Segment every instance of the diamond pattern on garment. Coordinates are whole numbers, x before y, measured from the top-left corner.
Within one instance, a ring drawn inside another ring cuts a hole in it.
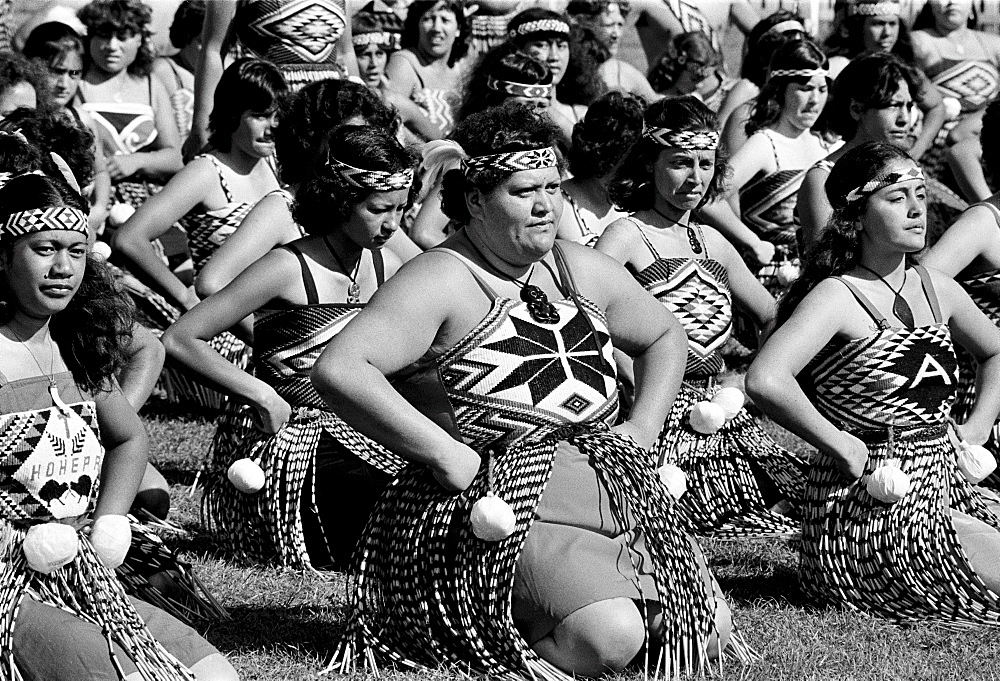
[[[944,97],[952,97],[960,101],[963,111],[971,111],[981,108],[994,98],[1000,90],[1000,74],[991,63],[975,60],[968,60],[955,63],[933,76],[932,80]]]
[[[328,62],[345,27],[344,15],[338,13],[335,4],[318,0],[288,0],[284,2],[268,2],[270,10],[254,22],[253,28],[264,43],[278,41],[292,54],[288,57],[297,56],[302,63],[323,63]],[[290,59],[281,61],[288,63]]]

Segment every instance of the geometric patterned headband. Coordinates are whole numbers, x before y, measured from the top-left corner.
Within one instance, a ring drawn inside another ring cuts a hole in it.
[[[88,219],[86,214],[76,208],[65,206],[25,210],[11,214],[0,231],[0,240],[5,236],[16,237],[32,233],[50,230],[62,230],[73,231],[88,235]]]
[[[783,33],[789,31],[796,31],[806,33],[804,25],[797,20],[786,20],[775,25],[766,31],[766,33]]]
[[[401,35],[397,33],[382,31],[356,34],[352,35],[352,43],[354,47],[359,47],[363,48],[369,45],[374,44],[385,47],[392,50],[397,50],[401,48]]]
[[[530,21],[519,25],[514,29],[508,31],[508,37],[512,39],[521,36],[537,33],[554,33],[569,36],[570,32],[570,27],[566,22],[555,19],[544,19],[542,20]]]
[[[810,78],[816,76],[828,77],[829,71],[825,68],[813,68],[811,69],[778,69],[770,72],[770,77],[806,77]]]
[[[915,166],[902,173],[893,171],[879,175],[867,182],[863,185],[853,190],[846,195],[846,202],[849,204],[865,199],[884,188],[896,184],[913,180],[924,180],[924,176],[920,167]]]
[[[510,95],[531,98],[550,98],[554,87],[552,83],[546,84],[526,84],[503,80],[498,79],[492,76],[488,76],[486,84],[487,88],[496,92],[502,92]]]
[[[849,2],[848,7],[848,15],[853,16],[886,16],[899,17],[902,13],[901,3],[897,0],[872,3]]]
[[[476,175],[487,169],[493,169],[505,172],[516,172],[554,167],[558,167],[558,158],[555,151],[551,146],[544,148],[487,155],[467,158],[462,161],[462,169],[467,179],[474,180]]]
[[[671,147],[689,150],[718,150],[719,133],[714,131],[677,131],[667,128],[647,128],[644,132],[644,136],[665,147]]]
[[[410,168],[394,173],[356,168],[330,156],[328,165],[349,184],[359,188],[377,191],[395,191],[409,188],[412,184],[414,176],[414,169]]]

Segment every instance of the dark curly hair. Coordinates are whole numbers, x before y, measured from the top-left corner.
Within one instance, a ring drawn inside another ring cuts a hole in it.
[[[723,63],[722,55],[714,48],[708,35],[701,31],[691,31],[675,36],[664,53],[648,72],[647,78],[655,91],[662,93],[673,87],[688,63],[693,62],[712,70],[721,70]]]
[[[241,58],[226,68],[220,79],[215,91],[213,108],[209,117],[210,143],[219,150],[227,152],[231,149],[231,137],[238,128],[244,112],[265,113],[276,110],[288,89],[282,73],[271,62],[252,58]]]
[[[182,0],[175,13],[169,29],[169,39],[171,44],[178,49],[182,49],[201,36],[206,10],[206,0]]]
[[[745,129],[748,136],[776,122],[780,117],[786,89],[791,85],[807,85],[812,78],[801,76],[769,76],[757,97]],[[810,69],[825,68],[829,65],[827,58],[813,42],[806,40],[791,40],[782,44],[774,54],[769,69],[769,73],[783,69]],[[827,75],[827,86],[831,81]]]
[[[282,181],[289,184],[297,184],[302,181],[325,150],[322,142],[332,130],[353,118],[360,118],[368,125],[392,131],[399,127],[396,112],[385,104],[379,96],[366,86],[347,80],[322,80],[308,85],[284,101],[279,112],[280,125],[273,132]]]
[[[451,50],[448,61],[448,66],[453,66],[467,54],[469,47],[469,39],[471,35],[471,22],[464,14],[465,5],[464,0],[416,0],[408,6],[406,18],[404,22],[401,43],[402,48],[414,50],[418,47],[420,35],[420,22],[424,15],[432,10],[443,9],[452,11],[457,19],[458,32]]]
[[[788,40],[797,40],[809,37],[804,31],[792,30],[778,32],[771,29],[785,22],[796,21],[801,25],[805,22],[797,13],[786,11],[779,11],[772,14],[758,22],[749,34],[746,41],[747,51],[742,64],[741,76],[759,87],[763,87],[767,78],[767,69],[776,50]]]
[[[574,176],[580,178],[604,177],[615,170],[619,162],[642,134],[645,105],[641,98],[614,90],[606,94],[591,105],[584,119],[574,125],[569,160],[570,169]]]
[[[294,220],[310,235],[319,235],[337,228],[349,218],[355,206],[366,199],[375,190],[357,187],[347,182],[327,161],[317,165],[296,193],[296,200],[292,211]],[[411,151],[402,147],[391,131],[369,126],[343,126],[331,132],[326,146],[328,158],[333,158],[357,168],[395,173],[413,167],[417,160],[416,155]]]
[[[88,29],[88,35],[86,39],[88,60],[90,52],[90,42],[94,36],[117,34],[126,34],[139,35],[142,39],[135,59],[127,68],[128,73],[134,76],[145,77],[151,73],[154,59],[150,38],[151,34],[148,28],[152,15],[151,8],[139,0],[93,0],[78,11],[77,16]]]
[[[851,115],[851,102],[858,102],[864,110],[887,108],[898,91],[901,80],[906,84],[913,98],[919,97],[923,81],[919,73],[913,68],[902,62],[896,55],[885,52],[875,52],[855,58],[843,70],[834,82],[825,112],[828,128],[846,140],[852,139],[856,133],[858,122]]]
[[[0,173],[8,173],[14,176],[38,170],[57,172],[47,154],[43,153],[38,147],[31,143],[23,136],[0,130]]]
[[[847,14],[851,5],[875,4],[881,0],[838,0],[835,4],[835,22],[831,33],[823,45],[828,56],[840,56],[852,59],[867,51],[865,45],[863,32],[866,16],[855,14]],[[901,16],[899,18],[897,39],[891,51],[905,63],[913,63],[914,55],[909,30]]]
[[[1000,100],[995,100],[988,105],[983,118],[981,137],[982,159],[986,169],[992,177],[1000,177]]]
[[[825,184],[826,193],[834,212],[817,242],[804,256],[802,272],[779,303],[778,325],[788,319],[798,304],[815,286],[828,277],[840,275],[856,267],[861,255],[861,237],[855,225],[867,209],[867,199],[848,203],[846,198],[849,193],[879,175],[892,163],[903,160],[915,163],[904,151],[893,145],[875,142],[867,142],[847,151],[835,164]]]
[[[470,116],[458,125],[451,135],[470,157],[553,147],[559,131],[549,120],[522,103],[511,101],[499,107],[490,108]],[[474,188],[488,194],[511,176],[514,172],[498,169],[485,169],[476,174],[474,181],[467,179],[461,170],[451,170],[444,176],[442,184],[442,210],[450,218],[465,225],[470,217],[465,200],[466,192]]]
[[[618,5],[623,16],[627,16],[630,10],[630,5],[629,0],[570,0],[567,6],[566,12],[577,21],[596,21],[602,14],[608,10],[611,5]]]
[[[508,93],[494,90],[487,85],[488,80],[492,78],[530,85],[546,85],[552,83],[552,75],[547,66],[521,51],[519,47],[512,42],[508,41],[496,47],[483,57],[472,72],[466,84],[462,105],[457,118],[460,122],[470,115],[488,108],[499,105],[511,97]]]
[[[35,27],[28,36],[22,50],[23,55],[29,59],[38,60],[46,66],[52,66],[60,62],[70,53],[75,53],[79,55],[82,61],[85,56],[83,41],[73,28],[61,22],[46,22]]]
[[[134,309],[126,295],[119,289],[106,265],[88,255],[82,282],[66,309],[51,318],[50,332],[77,384],[85,391],[111,390],[115,376],[126,366],[135,318]],[[13,179],[0,189],[0,222],[5,222],[10,215],[18,211],[57,206],[70,206],[86,211],[86,205],[80,197],[61,181],[40,175],[24,175]],[[5,322],[11,319],[17,306],[4,274],[0,272],[0,297],[3,301],[0,316]],[[5,239],[0,244],[0,257],[9,262],[12,244],[17,239]]]
[[[19,132],[33,145],[46,152],[54,152],[64,159],[81,187],[87,186],[93,179],[95,171],[95,139],[93,133],[86,127],[77,125],[62,114],[39,110],[19,109],[6,117],[0,124],[0,131]],[[33,166],[48,171],[48,166]]]
[[[0,94],[21,83],[27,83],[35,90],[37,102],[40,107],[47,108],[50,102],[48,83],[48,72],[46,68],[37,62],[29,60],[19,54],[5,51],[0,53]]]
[[[658,156],[667,149],[654,140],[642,137],[635,143],[624,157],[608,187],[608,196],[614,205],[625,211],[632,212],[651,208],[655,203],[656,189],[653,182],[653,167]],[[651,105],[645,112],[644,119],[646,127],[663,127],[675,131],[718,132],[718,121],[715,113],[694,96],[686,95],[677,97],[667,97]],[[716,151],[715,172],[700,205],[710,202],[723,193],[729,172],[728,155],[721,145]]]

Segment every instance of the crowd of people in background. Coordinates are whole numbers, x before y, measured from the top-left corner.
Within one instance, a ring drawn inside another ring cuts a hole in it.
[[[348,612],[327,669],[344,673],[457,665],[467,673],[551,680],[599,676],[637,665],[664,675],[756,660],[698,539],[799,538],[801,586],[816,601],[895,621],[1000,626],[1000,259],[1000,36],[977,28],[972,0],[928,0],[911,25],[900,0],[837,0],[834,23],[822,37],[794,10],[763,15],[751,2],[576,0],[567,2],[273,0],[181,1],[168,31],[173,51],[154,50],[151,8],[139,0],[92,0],[75,11],[52,11],[14,27],[10,2],[0,4],[0,192],[0,665],[18,680],[232,681],[237,671],[196,629],[223,611],[192,569],[156,532],[169,523],[170,486],[147,459],[148,437],[138,413],[150,399],[208,415],[218,424],[203,470],[202,522],[234,560],[348,574]],[[761,425],[766,416],[814,448],[790,452]],[[732,26],[746,37],[740,59],[724,52],[719,36]],[[622,46],[633,25],[650,68],[645,73]]]

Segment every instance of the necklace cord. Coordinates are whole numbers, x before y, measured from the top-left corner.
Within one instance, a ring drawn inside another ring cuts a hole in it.
[[[687,236],[692,252],[697,255],[701,254],[704,249],[698,238],[696,231],[691,224],[689,215],[689,222],[685,224],[675,220],[661,211],[653,204],[652,210],[660,216],[665,219],[673,225],[684,227],[687,232]]]
[[[356,303],[360,302],[360,287],[357,282],[357,277],[364,251],[364,248],[354,268],[353,273],[349,272],[347,267],[336,252],[329,240],[329,235],[323,235],[323,241],[331,255],[343,272],[349,279],[351,283],[348,290],[348,303]]]

